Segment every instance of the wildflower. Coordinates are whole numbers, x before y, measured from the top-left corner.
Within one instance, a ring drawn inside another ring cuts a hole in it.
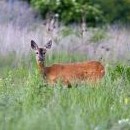
[[[129,123],[129,119],[122,119],[118,121],[118,125],[119,124]]]
[[[128,103],[128,98],[125,98],[124,101],[127,106]]]
[[[0,78],[0,84],[2,84],[2,78]]]
[[[125,105],[128,105],[126,104],[130,103],[130,97],[125,97],[124,100]]]

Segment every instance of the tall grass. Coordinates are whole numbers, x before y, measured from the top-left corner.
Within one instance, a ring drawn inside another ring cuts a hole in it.
[[[97,28],[95,29],[89,28],[83,40],[79,35],[78,27],[61,27],[56,41],[53,45],[52,51],[49,51],[46,57],[46,65],[61,62],[77,62],[86,60],[103,59],[103,63],[106,69],[106,74],[100,83],[95,85],[79,83],[79,85],[73,84],[73,88],[67,89],[60,83],[58,83],[53,87],[46,83],[40,76],[36,67],[35,57],[30,48],[30,40],[32,39],[42,46],[47,40],[46,33],[41,21],[35,21],[33,13],[26,13],[26,20],[22,19],[24,21],[31,18],[31,23],[22,25],[18,22],[21,17],[14,15],[13,20],[8,21],[2,15],[2,21],[0,21],[0,130],[27,130],[31,129],[46,130],[80,130],[116,130],[114,129],[123,130],[129,130],[130,126],[130,86],[129,47],[130,45],[129,30],[124,27],[113,26],[101,29]],[[25,11],[25,7],[18,3],[13,5],[12,7],[17,13],[21,10]],[[8,3],[3,1],[0,11],[8,9]]]
[[[129,85],[130,81],[128,77],[123,78],[123,76],[128,71],[124,71],[119,74],[118,67],[115,71],[114,68],[108,68],[106,75],[100,84],[95,85],[91,84],[85,84],[79,83],[77,87],[74,83],[72,88],[68,89],[64,88],[63,83],[58,83],[55,87],[49,86],[45,81],[41,79],[39,74],[36,69],[35,62],[36,61],[32,60],[32,67],[22,64],[19,68],[9,69],[9,72],[5,71],[3,75],[0,80],[0,128],[12,130],[17,129],[25,130],[30,129],[51,129],[64,129],[81,129],[85,130],[96,129],[115,129],[113,128],[122,129],[129,129],[130,125],[130,108],[130,90]],[[113,78],[113,73],[119,75]],[[125,67],[123,69],[130,70],[129,68]]]

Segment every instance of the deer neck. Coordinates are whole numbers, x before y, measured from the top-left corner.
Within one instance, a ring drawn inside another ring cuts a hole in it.
[[[38,69],[41,75],[45,76],[45,65],[44,61],[37,61],[37,63]]]

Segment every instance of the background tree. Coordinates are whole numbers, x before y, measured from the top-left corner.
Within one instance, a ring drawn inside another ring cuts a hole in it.
[[[31,4],[38,10],[43,17],[44,18],[46,16],[47,12],[51,12],[58,13],[59,15],[60,20],[64,22],[64,23],[79,22],[81,19],[81,15],[87,16],[86,19],[89,24],[94,24],[92,25],[102,22],[106,21],[105,20],[102,13],[103,13],[101,9],[100,10],[100,5],[96,4],[92,5],[93,4],[88,1],[82,0],[73,1],[75,0],[63,0],[65,1],[59,0],[40,0],[34,1],[36,0],[31,0]]]
[[[89,26],[90,25],[98,25],[104,23],[112,23],[116,21],[118,21],[124,23],[129,23],[130,21],[130,0],[105,0],[107,1],[101,0],[25,0],[29,2],[34,8],[38,10],[42,17],[45,18],[45,17],[48,12],[52,12],[60,14],[59,15],[59,19],[65,23],[79,22],[81,20],[81,16],[83,15],[86,16],[86,20]]]

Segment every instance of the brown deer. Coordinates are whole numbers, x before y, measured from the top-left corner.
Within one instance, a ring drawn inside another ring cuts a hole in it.
[[[45,55],[47,51],[47,49],[50,49],[52,45],[52,40],[49,40],[47,44],[42,48],[39,48],[37,44],[32,40],[31,41],[31,48],[35,51],[36,55],[36,59],[38,68],[43,77],[45,77],[45,78],[49,83],[53,84],[56,83],[60,78],[61,82],[62,82],[67,85],[72,85],[70,84],[74,81],[90,81],[94,82],[101,79],[104,76],[105,72],[104,66],[99,62],[97,61],[88,61],[79,63],[75,63],[57,64],[53,64],[52,66],[46,67],[45,64]]]

